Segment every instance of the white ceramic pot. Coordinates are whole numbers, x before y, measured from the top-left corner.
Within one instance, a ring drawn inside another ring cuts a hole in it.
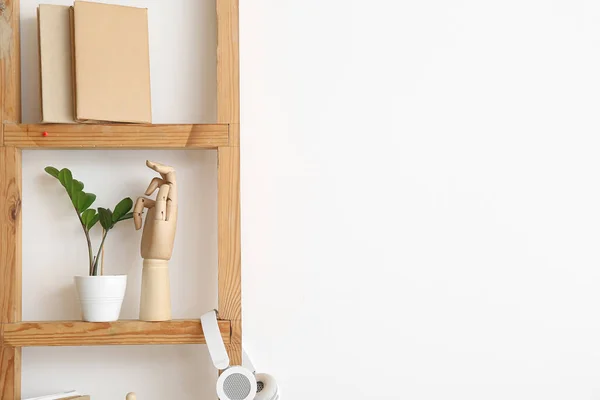
[[[80,301],[83,318],[84,321],[93,322],[108,322],[118,320],[126,288],[127,276],[125,275],[107,276],[76,276],[75,281]]]

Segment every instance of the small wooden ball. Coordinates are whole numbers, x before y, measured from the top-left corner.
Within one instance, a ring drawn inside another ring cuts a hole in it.
[[[126,400],[136,400],[136,394],[133,392],[129,393],[128,393],[126,397]]]

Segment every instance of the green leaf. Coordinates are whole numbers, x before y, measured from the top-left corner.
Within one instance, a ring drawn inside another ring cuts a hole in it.
[[[49,166],[44,169],[49,175],[50,175],[58,179],[59,173],[58,169],[55,168],[51,166]]]
[[[73,207],[77,210],[78,199],[80,195],[83,195],[83,192],[78,192],[72,195],[69,195],[72,203]]]
[[[88,225],[87,226],[88,230],[91,230],[94,225],[99,221],[100,215],[98,214],[96,214],[92,219]]]
[[[78,206],[80,199],[81,198],[85,197],[85,193],[82,191],[78,191],[80,192],[73,192],[71,196],[70,196],[72,203],[74,207],[78,212],[79,213],[83,211],[85,210],[83,210],[79,211]]]
[[[126,214],[125,215],[118,219],[118,221],[122,221],[130,219],[134,218],[133,217],[133,212],[130,212]]]
[[[100,223],[105,230],[107,231],[113,227],[112,217],[112,213],[110,209],[98,208],[99,219]]]
[[[88,209],[82,213],[82,219],[88,230],[88,231],[98,222],[99,218],[99,214],[96,213],[96,210],[92,209]]]
[[[80,181],[73,179],[73,185],[72,183],[73,193],[75,193],[81,191],[84,189],[84,184]]]
[[[77,193],[77,203],[76,208],[79,213],[81,213],[85,211],[93,204],[96,199],[96,194],[86,193],[82,191]]]
[[[112,217],[112,222],[117,222],[131,210],[133,206],[133,202],[131,198],[125,198],[119,202],[115,207]]]
[[[93,209],[87,209],[89,210],[85,210],[81,215],[81,217],[82,221],[87,228],[89,224],[95,216],[96,215],[96,211]]]
[[[69,196],[73,201],[73,180],[71,171],[68,169],[64,168],[58,173],[58,178],[61,183],[66,190]]]

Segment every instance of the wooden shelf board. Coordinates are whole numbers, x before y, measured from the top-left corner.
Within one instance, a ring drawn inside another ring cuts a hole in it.
[[[59,321],[7,323],[2,325],[2,337],[4,346],[15,347],[50,346],[82,346],[105,345],[140,345],[163,344],[204,344],[206,340],[199,320],[177,320],[161,322],[149,322],[134,320],[119,320],[121,321],[96,323],[77,321]],[[223,339],[226,344],[230,343],[231,326],[230,321],[219,320],[219,326]]]
[[[190,149],[212,149],[229,144],[229,124],[160,125],[132,125],[94,124],[18,124],[4,123],[3,128],[3,141],[0,145],[29,149],[145,149],[149,148]]]

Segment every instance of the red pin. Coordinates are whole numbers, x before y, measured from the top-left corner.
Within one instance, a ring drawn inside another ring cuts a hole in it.
[[[48,132],[44,131],[42,134],[42,136],[47,137],[48,136]]]

